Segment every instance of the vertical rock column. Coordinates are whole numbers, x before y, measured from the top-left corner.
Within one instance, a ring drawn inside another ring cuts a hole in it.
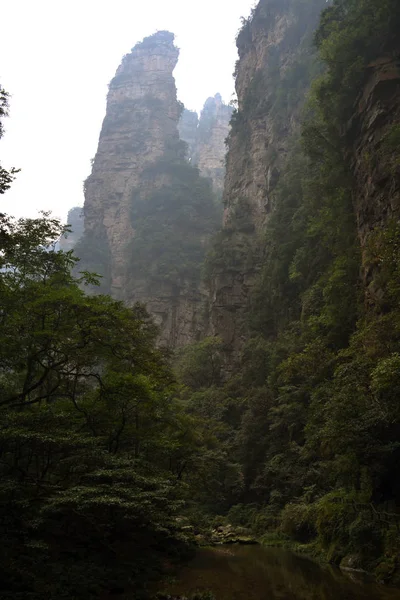
[[[230,129],[230,122],[233,112],[232,107],[223,103],[220,93],[207,99],[199,119],[197,113],[184,109],[179,125],[180,138],[188,144],[188,157],[192,164],[198,167],[202,176],[211,179],[214,192],[218,198],[222,197],[225,173],[226,142]]]
[[[177,63],[179,52],[174,43],[174,35],[168,32],[159,32],[136,45],[123,59],[109,87],[106,114],[103,124],[91,174],[85,182],[85,202],[84,206],[85,232],[81,251],[84,263],[91,264],[92,258],[100,252],[102,265],[108,281],[109,291],[115,297],[123,299],[126,285],[126,266],[129,243],[134,235],[134,224],[131,217],[132,193],[141,186],[142,173],[164,154],[168,144],[179,139],[177,127],[181,110],[177,97],[173,71]]]
[[[228,136],[230,128],[230,122],[233,111],[232,107],[223,103],[220,94],[217,94],[213,97],[208,98],[201,113],[198,127],[196,144],[193,153],[193,161],[199,168],[202,175],[211,179],[213,184],[213,188],[218,197],[222,197],[224,183],[225,169],[225,161],[226,149],[225,142]]]
[[[168,32],[159,32],[134,47],[131,53],[125,56],[110,86],[107,102],[107,109],[91,174],[85,185],[85,232],[75,251],[83,259],[84,267],[103,274],[101,290],[130,305],[139,302],[144,304],[160,329],[159,342],[172,349],[192,342],[201,337],[207,299],[200,283],[201,267],[210,237],[217,226],[217,212],[210,182],[200,176],[199,170],[187,160],[188,148],[179,136],[178,125],[183,106],[177,100],[173,71],[178,59],[178,51],[174,44],[174,35]],[[197,130],[197,114],[193,122]]]

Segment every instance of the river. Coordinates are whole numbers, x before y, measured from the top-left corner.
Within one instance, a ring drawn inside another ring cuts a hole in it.
[[[172,595],[182,594],[189,596],[197,591],[211,590],[217,600],[400,600],[400,590],[377,584],[361,574],[352,572],[343,572],[337,568],[329,566],[322,566],[307,558],[282,549],[268,548],[256,545],[232,545],[200,549],[194,559],[180,571],[178,578],[166,586],[165,591]]]

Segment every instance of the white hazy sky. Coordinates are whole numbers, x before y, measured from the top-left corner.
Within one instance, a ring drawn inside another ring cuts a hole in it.
[[[229,101],[234,90],[232,74],[236,58],[235,35],[240,26],[240,17],[250,13],[255,0],[76,0],[10,0],[1,7],[0,68],[0,82],[10,94],[10,116],[5,122],[6,134],[0,142],[0,160],[4,167],[18,166],[22,170],[10,191],[0,198],[0,210],[16,216],[33,216],[39,210],[52,210],[53,214],[64,219],[69,208],[83,203],[82,183],[90,172],[90,160],[95,154],[105,108],[107,85],[114,74],[123,55],[144,37],[162,29],[173,31],[181,51],[179,63],[175,71],[179,99],[189,108],[199,110],[208,96],[220,91],[225,101]]]

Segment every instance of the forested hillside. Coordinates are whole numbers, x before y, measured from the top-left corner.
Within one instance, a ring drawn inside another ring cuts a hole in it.
[[[123,60],[110,86],[108,108],[92,173],[86,183],[85,231],[77,247],[83,258],[81,263],[60,239],[67,230],[49,214],[19,220],[0,214],[0,465],[1,597],[5,599],[151,599],[165,575],[194,552],[196,544],[213,542],[211,529],[227,523],[263,543],[296,548],[337,564],[372,571],[380,581],[400,582],[400,402],[400,3],[391,0],[260,0],[237,36],[239,58],[235,72],[238,100],[227,141],[223,226],[215,235],[219,209],[210,185],[187,160],[188,146],[178,138],[179,105],[172,73],[178,54],[172,33],[162,31],[138,44]],[[0,195],[8,189],[17,171],[0,168]],[[8,95],[0,89],[0,119],[8,115]],[[221,175],[208,153],[210,177]],[[100,292],[111,291],[118,301]]]
[[[337,562],[352,554],[352,565],[376,571],[382,579],[389,578],[397,567],[400,490],[398,483],[400,427],[398,400],[400,355],[399,268],[399,142],[400,93],[399,46],[400,7],[398,2],[336,0],[324,10],[314,33],[304,26],[307,8],[309,23],[323,3],[261,1],[237,38],[241,57],[237,69],[239,106],[232,123],[225,196],[228,217],[208,262],[208,273],[215,291],[214,332],[221,337],[219,349],[212,338],[184,352],[180,367],[192,404],[224,424],[219,449],[228,447],[226,467],[222,476],[227,490],[214,509],[228,514],[228,519],[251,525],[258,534],[281,543],[299,542]],[[268,125],[265,143],[276,155],[265,158],[264,169],[279,166],[274,188],[268,193],[268,180],[260,190],[268,200],[268,206],[256,208],[254,193],[244,197],[236,193],[241,182],[257,177],[262,167],[255,154],[243,154],[241,150],[261,147],[260,121]],[[286,27],[286,31],[261,69],[259,57],[253,81],[242,84],[260,47],[256,44]],[[279,156],[275,140],[286,150]],[[232,478],[232,463],[236,464],[236,477]],[[270,68],[273,55],[277,68]]]

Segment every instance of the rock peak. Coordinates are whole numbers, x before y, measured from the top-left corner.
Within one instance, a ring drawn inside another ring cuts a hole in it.
[[[150,78],[154,78],[154,86],[160,90],[151,90],[151,95],[155,91],[156,96],[164,85],[169,86],[171,83],[171,77],[179,58],[179,49],[175,46],[174,41],[175,37],[173,33],[166,31],[160,31],[148,37],[146,37],[132,48],[131,52],[125,55],[118,69],[114,78],[110,84],[110,90],[128,86],[132,84],[138,86],[142,81],[148,89]]]
[[[199,337],[204,318],[205,294],[200,285],[200,268],[208,241],[219,221],[210,182],[200,177],[199,171],[186,160],[186,144],[179,139],[178,126],[183,106],[178,102],[173,71],[179,55],[172,33],[161,31],[139,42],[123,59],[109,88],[106,113],[91,174],[86,181],[84,213],[85,230],[76,251],[86,268],[102,275],[100,292],[106,292],[130,305],[140,302],[145,305],[159,327],[159,342],[171,348],[193,342]]]
[[[85,184],[85,202],[84,209],[85,231],[81,246],[82,259],[95,271],[103,275],[102,291],[110,292],[116,297],[124,297],[127,277],[125,271],[130,259],[129,242],[134,238],[134,223],[131,215],[134,191],[144,186],[147,170],[166,153],[168,148],[179,143],[178,126],[181,108],[177,100],[175,81],[172,74],[179,57],[179,51],[174,44],[174,35],[169,32],[158,32],[135,45],[131,52],[124,56],[109,87],[106,112],[91,173]]]
[[[166,30],[161,30],[163,31],[158,31],[150,36],[146,37],[140,42],[139,42],[132,48],[132,52],[133,51],[139,48],[153,48],[159,46],[169,46],[175,48],[174,42],[175,38],[175,34]]]
[[[204,106],[203,110],[208,108],[211,107],[218,107],[224,105],[221,94],[219,93],[218,93],[214,95],[216,96],[212,96],[207,99]]]

